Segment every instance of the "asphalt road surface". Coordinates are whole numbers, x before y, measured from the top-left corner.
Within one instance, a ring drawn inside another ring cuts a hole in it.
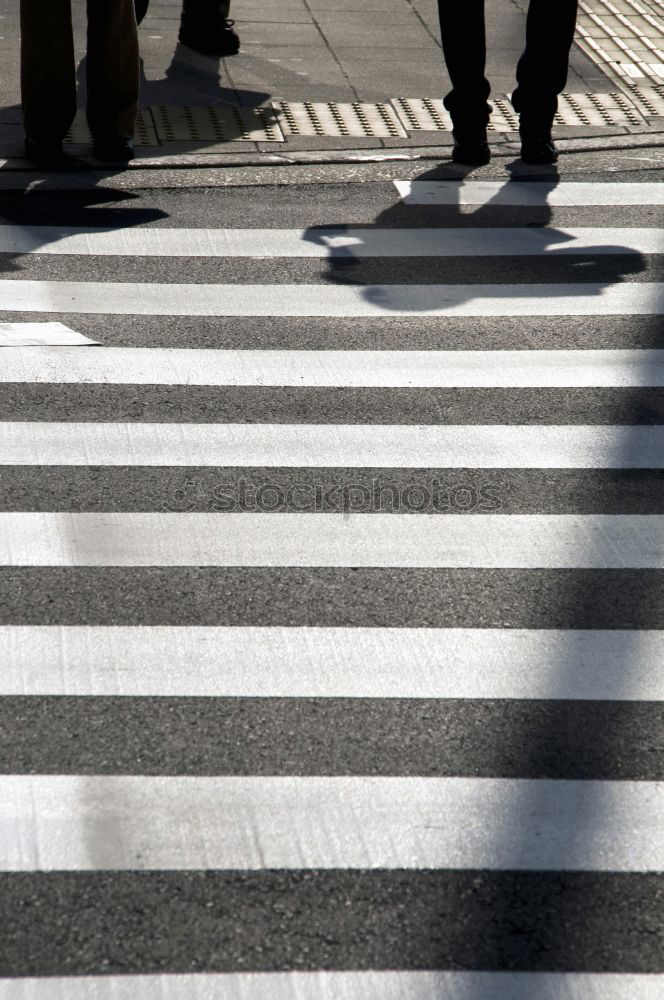
[[[0,999],[5,1000],[444,1000],[653,1000],[664,995],[664,673],[664,277],[661,178],[645,171],[533,180],[376,182],[136,191],[120,190],[3,192],[0,234],[0,693]]]

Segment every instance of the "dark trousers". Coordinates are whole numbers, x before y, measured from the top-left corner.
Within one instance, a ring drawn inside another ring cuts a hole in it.
[[[64,138],[74,118],[76,110],[76,81],[71,6],[70,0],[21,0],[21,82],[23,117],[26,134],[35,140],[59,142]],[[139,54],[133,0],[88,0],[87,73],[88,104],[87,113],[91,132],[100,137],[133,136],[139,93]]]
[[[520,112],[522,125],[550,127],[557,108],[557,97],[566,85],[570,50],[573,41],[577,11],[577,0],[530,0],[526,31],[526,46],[516,68],[517,87],[513,95],[514,107]],[[487,102],[491,87],[485,76],[486,46],[484,0],[438,0],[441,34],[445,60],[453,88],[444,101],[456,126],[486,124],[490,110]]]

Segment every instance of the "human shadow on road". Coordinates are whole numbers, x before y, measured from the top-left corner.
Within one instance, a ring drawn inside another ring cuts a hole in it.
[[[530,299],[528,286],[532,285],[533,312],[526,303],[520,306],[520,316],[556,314],[555,299],[564,293],[565,299],[596,294],[601,297],[603,290],[644,271],[644,256],[620,244],[569,251],[567,246],[571,238],[564,229],[551,226],[552,212],[548,203],[526,207],[505,205],[501,190],[494,197],[475,208],[452,202],[444,205],[409,205],[400,201],[381,212],[370,227],[361,228],[361,236],[343,247],[344,226],[331,227],[338,234],[337,244],[327,258],[324,280],[331,283],[358,286],[358,298],[369,306],[371,315],[433,314],[442,316],[491,315],[482,306],[483,297],[499,298],[509,294],[509,284],[519,284],[521,298]],[[527,228],[537,253],[526,257],[483,249],[480,236],[476,252],[456,257],[453,245],[446,245],[446,230],[485,230],[487,243],[492,235],[487,231],[497,229]],[[431,256],[385,256],[386,230],[398,230],[401,238],[405,238],[409,230],[437,228],[441,248],[436,253],[435,238],[428,240]],[[329,246],[328,226],[308,228],[305,238],[318,245]],[[546,184],[552,192],[559,182],[559,173],[548,171],[546,176],[530,176],[530,180]],[[518,181],[528,183],[518,163],[509,166],[512,176],[505,186]],[[442,179],[439,168],[422,174],[417,180]],[[471,174],[470,170],[456,177],[462,181]]]
[[[31,254],[48,253],[47,247],[56,244],[55,252],[58,257],[57,242],[75,230],[82,233],[103,230],[119,230],[153,224],[169,217],[164,210],[143,205],[139,194],[131,191],[102,187],[63,191],[56,175],[49,173],[41,174],[34,172],[25,190],[13,190],[0,196],[0,272],[24,271],[31,260]]]
[[[517,982],[519,973],[582,970],[623,971],[625,961],[611,951],[623,918],[635,918],[634,902],[617,917],[622,891],[638,894],[638,872],[611,872],[606,834],[616,801],[606,782],[649,777],[650,764],[640,754],[639,718],[645,717],[647,685],[640,662],[642,630],[664,625],[652,595],[661,592],[656,570],[604,567],[598,554],[606,550],[604,515],[662,513],[649,491],[604,489],[612,480],[627,485],[661,473],[640,467],[643,451],[640,422],[648,423],[648,388],[637,387],[615,393],[615,413],[604,414],[612,434],[606,452],[586,474],[587,493],[575,512],[571,496],[565,514],[596,516],[569,569],[484,570],[468,576],[483,581],[484,594],[499,608],[496,628],[533,630],[541,639],[548,634],[551,652],[540,679],[540,697],[528,701],[476,702],[486,719],[511,718],[510,739],[500,746],[488,727],[481,737],[494,748],[489,772],[473,772],[463,777],[509,779],[500,813],[485,816],[492,833],[483,864],[478,865],[465,899],[441,856],[438,886],[441,915],[449,911],[451,897],[460,899],[458,920],[423,929],[422,950],[411,940],[393,960],[398,968],[416,951],[418,967],[518,973],[504,987],[525,998],[536,985]],[[440,325],[440,348],[457,346],[444,338],[460,329],[445,314],[448,298],[438,285],[454,284],[458,289],[455,306],[481,301],[484,284],[535,283],[554,312],[558,283],[573,284],[580,294],[596,294],[645,272],[645,257],[618,244],[567,256],[565,227],[549,226],[554,216],[547,202],[534,209],[503,205],[499,196],[478,207],[396,204],[383,211],[364,240],[327,259],[325,281],[356,286],[359,299],[373,306],[372,316],[428,313],[420,298],[409,294],[408,282],[432,285],[428,308]],[[385,228],[439,227],[444,228],[543,226],[542,257],[458,259],[452,257],[371,259],[372,247],[380,254]],[[657,962],[646,915],[642,927],[632,930],[629,960],[639,965]],[[584,658],[583,645],[599,635],[612,651],[603,664],[603,683],[593,686],[592,669]],[[465,1000],[488,1000],[497,983],[470,976],[461,988]],[[523,600],[518,608],[501,590],[516,572]],[[512,181],[545,181],[554,191],[559,175],[523,177],[514,165]],[[554,816],[556,783],[573,808]],[[435,169],[418,180],[464,179],[461,175]],[[539,318],[532,316],[532,333],[523,347],[537,347]],[[520,327],[506,326],[504,337],[515,350]],[[625,332],[624,346],[639,346],[634,324]],[[644,351],[642,386],[654,385],[648,374],[648,352]],[[310,228],[306,237],[322,246],[321,228]],[[555,497],[540,513],[559,514]],[[483,327],[478,327],[475,349],[483,350]],[[541,827],[540,839],[532,837],[533,816]],[[476,624],[470,599],[466,624]],[[558,843],[549,853],[547,830]],[[436,474],[447,472],[443,453]],[[508,478],[514,469],[490,469]],[[626,421],[625,412],[644,416]],[[382,281],[398,286],[386,292]]]

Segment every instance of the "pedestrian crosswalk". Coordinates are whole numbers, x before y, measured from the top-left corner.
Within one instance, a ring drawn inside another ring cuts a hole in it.
[[[512,284],[379,284],[367,286],[312,284],[175,284],[167,283],[15,280],[7,278],[0,283],[0,310],[30,313],[56,312],[62,314],[203,316],[308,317],[342,318],[426,315],[437,318],[468,317],[651,315],[664,316],[664,283],[648,282],[605,285],[597,282]]]
[[[423,388],[660,387],[664,386],[664,350],[518,351],[386,351],[254,351],[118,348],[107,347],[103,352],[68,350],[64,348],[56,353],[37,347],[28,353],[10,354],[0,373],[1,382],[14,382],[161,385],[381,388]]]
[[[64,202],[54,204],[44,225],[0,225],[0,254],[15,264],[0,277],[0,382],[7,401],[0,413],[0,902],[6,939],[0,950],[0,1000],[241,999],[248,1000],[653,1000],[664,992],[661,952],[664,822],[661,703],[664,699],[664,454],[662,317],[664,238],[651,209],[663,203],[662,187],[648,182],[420,181],[373,184],[370,199],[384,203],[376,225],[367,217],[365,185],[349,185],[343,197],[349,224],[323,223],[315,191],[300,190],[290,228],[278,228],[263,204],[231,225],[233,192],[202,195],[204,226],[192,226],[189,209],[138,227],[70,223]],[[423,208],[480,207],[477,223],[422,218]],[[594,206],[600,225],[569,226],[554,213]],[[520,208],[511,225],[503,206]]]
[[[94,695],[207,697],[465,699],[664,701],[664,675],[660,667],[664,653],[664,635],[658,630],[461,628],[152,626],[148,629],[120,626],[7,626],[0,627],[0,650],[5,668],[0,679],[1,695]],[[561,674],[559,664],[568,663],[570,670]]]

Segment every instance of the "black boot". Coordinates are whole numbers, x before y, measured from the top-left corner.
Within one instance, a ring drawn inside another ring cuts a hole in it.
[[[134,142],[131,138],[119,136],[105,136],[95,136],[93,139],[93,149],[95,158],[99,161],[113,163],[124,163],[134,159]]]
[[[524,163],[536,165],[550,165],[556,163],[558,158],[558,153],[552,137],[552,130],[554,118],[557,107],[557,97],[542,98],[539,102],[530,102],[524,107],[521,102],[518,88],[512,95],[512,105],[519,115],[520,122],[519,127],[521,142],[521,158]]]
[[[521,159],[525,164],[540,165],[551,165],[556,163],[558,159],[558,152],[552,137],[550,130],[535,130],[522,127],[520,131],[521,141]]]
[[[63,168],[75,166],[79,161],[64,151],[62,141],[50,139],[39,139],[31,137],[25,137],[25,156],[39,166],[49,168]]]
[[[179,35],[179,42],[204,55],[221,57],[237,54],[240,47],[239,35],[233,29],[234,21],[222,17],[218,0],[185,0],[183,5]]]
[[[458,126],[453,129],[454,145],[452,155],[453,162],[460,164],[472,166],[480,166],[488,164],[491,158],[486,126]]]

